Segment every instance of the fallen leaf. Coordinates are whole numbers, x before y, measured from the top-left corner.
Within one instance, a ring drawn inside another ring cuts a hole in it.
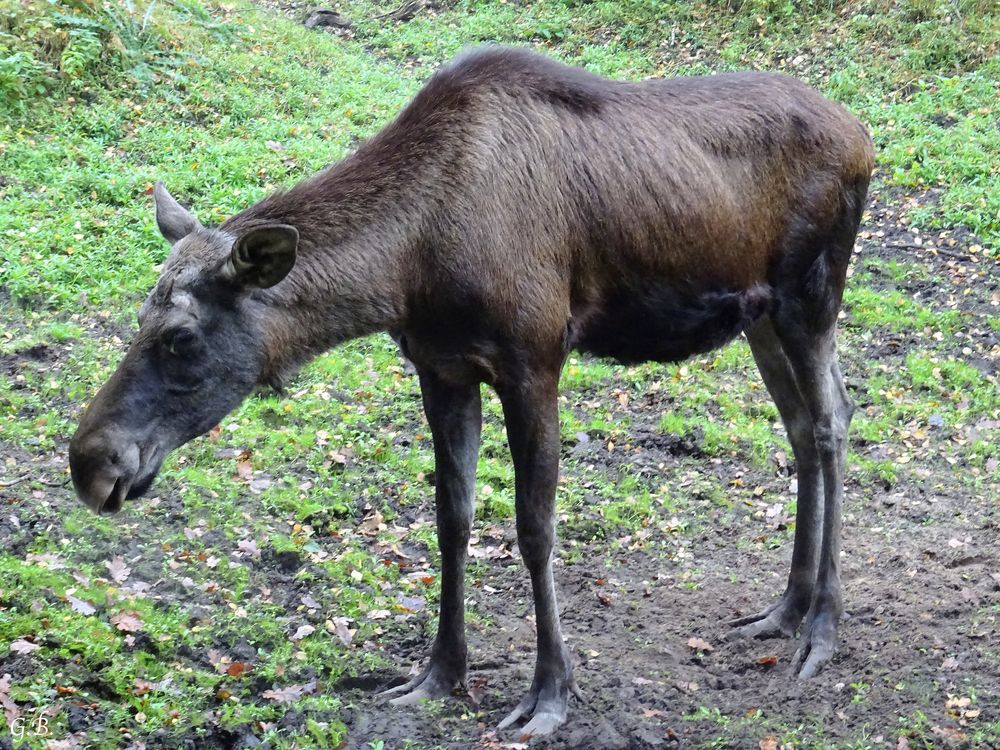
[[[485,690],[487,683],[487,678],[480,676],[469,678],[468,682],[467,693],[475,706],[479,706],[485,694]]]
[[[70,604],[72,610],[83,615],[93,615],[96,611],[96,607],[92,604],[84,600],[68,595],[67,600]]]
[[[939,668],[946,671],[952,671],[956,670],[959,666],[958,660],[954,657],[946,657]]]
[[[291,641],[299,641],[312,634],[315,630],[314,626],[306,624],[299,627],[291,637]]]
[[[215,649],[209,649],[207,653],[207,658],[219,674],[225,674],[232,661],[230,657]]]
[[[246,662],[240,661],[235,661],[229,665],[226,671],[227,675],[234,678],[239,678],[245,675],[252,669],[252,665]]]
[[[384,527],[384,522],[382,514],[377,509],[362,521],[358,528],[358,532],[367,536],[372,536],[376,535],[381,527]]]
[[[414,613],[422,611],[426,607],[426,602],[423,597],[415,596],[411,597],[399,595],[397,607],[404,612],[409,613]]]
[[[77,571],[71,571],[71,575],[78,584],[82,586],[90,586],[90,578],[87,576]]]
[[[54,570],[64,568],[66,564],[54,554],[48,553],[37,554],[35,553],[28,553],[25,558],[26,562],[35,563],[42,567]]]
[[[900,736],[897,741],[896,750],[911,750],[911,748],[906,737],[904,736]]]
[[[123,611],[109,617],[111,623],[115,625],[117,629],[123,632],[132,633],[139,632],[142,628],[142,623],[138,612],[132,611]]]
[[[768,735],[763,738],[759,743],[760,750],[777,750],[778,747],[777,740],[773,735]]]
[[[293,685],[278,689],[267,690],[262,693],[262,697],[277,702],[292,702],[307,694],[311,694],[316,692],[317,683],[315,679],[309,682],[301,685]]]
[[[254,539],[245,539],[238,542],[238,549],[245,554],[247,554],[256,559],[260,559],[261,553]]]
[[[715,649],[704,639],[697,637],[692,637],[687,640],[687,645],[694,650],[702,652],[710,652]]]
[[[20,716],[20,710],[16,703],[10,698],[9,693],[12,682],[12,674],[6,673],[0,676],[0,705],[3,708],[7,726],[12,726],[14,721]]]
[[[335,634],[345,647],[350,645],[357,630],[349,628],[349,619],[345,617],[336,617],[331,620],[327,620],[325,624],[328,631]]]
[[[121,556],[114,556],[111,561],[106,561],[105,564],[113,581],[118,583],[122,583],[127,579],[131,572],[130,568]]]
[[[766,655],[758,658],[757,660],[757,664],[764,667],[772,667],[776,665],[778,661],[777,655]]]
[[[251,462],[248,460],[239,460],[237,463],[237,469],[236,473],[238,479],[248,482],[253,479],[253,468]]]
[[[139,678],[135,678],[132,691],[135,696],[142,696],[148,693],[152,690],[153,686],[151,682]]]

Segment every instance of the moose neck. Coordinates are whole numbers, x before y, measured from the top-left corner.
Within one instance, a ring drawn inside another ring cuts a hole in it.
[[[255,293],[265,337],[266,364],[260,381],[277,386],[302,364],[343,341],[399,326],[404,314],[410,259],[419,244],[430,211],[429,200],[419,198],[434,193],[420,180],[435,171],[417,162],[426,160],[427,154],[410,153],[378,136],[348,158],[285,192],[276,193],[228,220],[221,229],[234,234],[268,223],[288,224],[298,229],[299,241],[296,264],[288,276],[275,287]]]

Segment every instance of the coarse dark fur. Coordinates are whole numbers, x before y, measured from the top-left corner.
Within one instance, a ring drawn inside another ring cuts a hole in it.
[[[525,340],[564,350],[569,345],[625,360],[677,360],[726,342],[777,303],[783,285],[801,286],[811,273],[832,308],[839,304],[847,257],[829,257],[815,239],[857,222],[872,166],[872,145],[863,127],[845,111],[793,79],[773,74],[736,74],[627,83],[609,81],[522,50],[485,49],[467,54],[436,74],[397,119],[342,163],[231,218],[221,229],[233,234],[269,221],[293,224],[300,233],[298,272],[269,294],[286,298],[304,294],[310,319],[319,295],[339,296],[337,287],[363,288],[367,304],[360,320],[353,297],[342,321],[336,303],[319,331],[315,322],[284,332],[271,358],[277,374],[341,339],[385,328],[405,334],[411,357],[418,363],[440,349],[481,371],[489,383],[504,378],[507,367],[477,367],[482,346],[492,345],[512,356]],[[450,330],[468,309],[478,312],[467,330]],[[470,351],[462,352],[462,337],[475,338]]]
[[[437,494],[443,574],[441,621],[428,670],[407,686],[402,702],[445,693],[465,676],[462,572],[471,519],[480,417],[479,383],[491,383],[502,399],[515,467],[518,538],[535,592],[539,658],[531,691],[511,717],[533,714],[528,733],[549,732],[564,719],[572,671],[559,632],[551,574],[558,450],[557,374],[572,348],[628,362],[677,360],[718,347],[745,331],[789,432],[800,466],[799,523],[789,587],[777,605],[740,624],[744,636],[793,632],[807,614],[801,673],[810,675],[832,654],[840,608],[839,539],[844,440],[852,409],[835,360],[834,325],[873,164],[873,144],[857,119],[803,84],[783,75],[752,73],[616,83],[520,49],[489,48],[466,53],[435,74],[396,119],[342,162],[284,192],[272,195],[213,229],[206,229],[158,187],[156,218],[174,248],[144,310],[140,331],[121,366],[85,414],[69,454],[77,489],[97,509],[113,510],[149,486],[165,453],[215,423],[257,384],[279,384],[305,361],[345,340],[382,330],[392,332],[418,370],[438,464]]]

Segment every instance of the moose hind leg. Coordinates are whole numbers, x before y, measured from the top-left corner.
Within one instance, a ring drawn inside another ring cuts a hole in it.
[[[561,636],[552,567],[552,560],[555,537],[555,494],[558,477],[559,441],[557,390],[557,375],[541,376],[531,382],[499,390],[501,397],[515,472],[515,497],[518,544],[531,579],[535,608],[537,648],[536,664],[532,683],[528,693],[497,728],[503,730],[524,716],[532,717],[520,731],[521,736],[538,736],[550,733],[566,720],[569,690],[574,690],[570,658]]]
[[[785,590],[779,599],[761,612],[731,622],[731,637],[758,637],[762,638],[794,635],[811,604],[816,577],[822,527],[823,481],[814,435],[812,416],[801,396],[795,376],[769,318],[763,318],[747,335],[755,359],[765,384],[779,411],[794,453],[798,482],[796,527],[790,572]]]
[[[419,373],[425,412],[431,429],[436,465],[437,532],[442,564],[441,597],[438,628],[429,663],[423,672],[410,682],[387,691],[386,694],[402,693],[390,702],[395,706],[412,705],[423,699],[443,697],[466,679],[467,655],[464,621],[464,581],[466,557],[474,511],[475,475],[480,442],[481,420],[480,388],[478,384],[456,387],[444,383],[431,374]]]
[[[800,646],[793,663],[802,679],[813,677],[835,652],[839,621],[843,611],[840,575],[840,561],[842,510],[848,429],[854,409],[843,382],[837,362],[834,329],[833,325],[821,332],[804,330],[799,323],[789,323],[778,329],[785,352],[795,374],[801,395],[812,417],[814,440],[823,476],[823,522],[816,583],[803,630]]]

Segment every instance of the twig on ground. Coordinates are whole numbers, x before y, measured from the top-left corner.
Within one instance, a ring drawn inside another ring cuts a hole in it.
[[[17,485],[28,480],[32,479],[31,475],[23,475],[23,476],[8,480],[0,480],[0,488],[5,488]],[[44,479],[35,479],[33,480],[43,485],[51,487],[61,487],[65,486],[71,481],[70,477],[66,477],[63,481],[51,481]]]
[[[390,18],[397,21],[408,21],[420,11],[424,6],[423,0],[410,0],[395,10],[381,15],[374,16],[375,19],[383,19]]]

